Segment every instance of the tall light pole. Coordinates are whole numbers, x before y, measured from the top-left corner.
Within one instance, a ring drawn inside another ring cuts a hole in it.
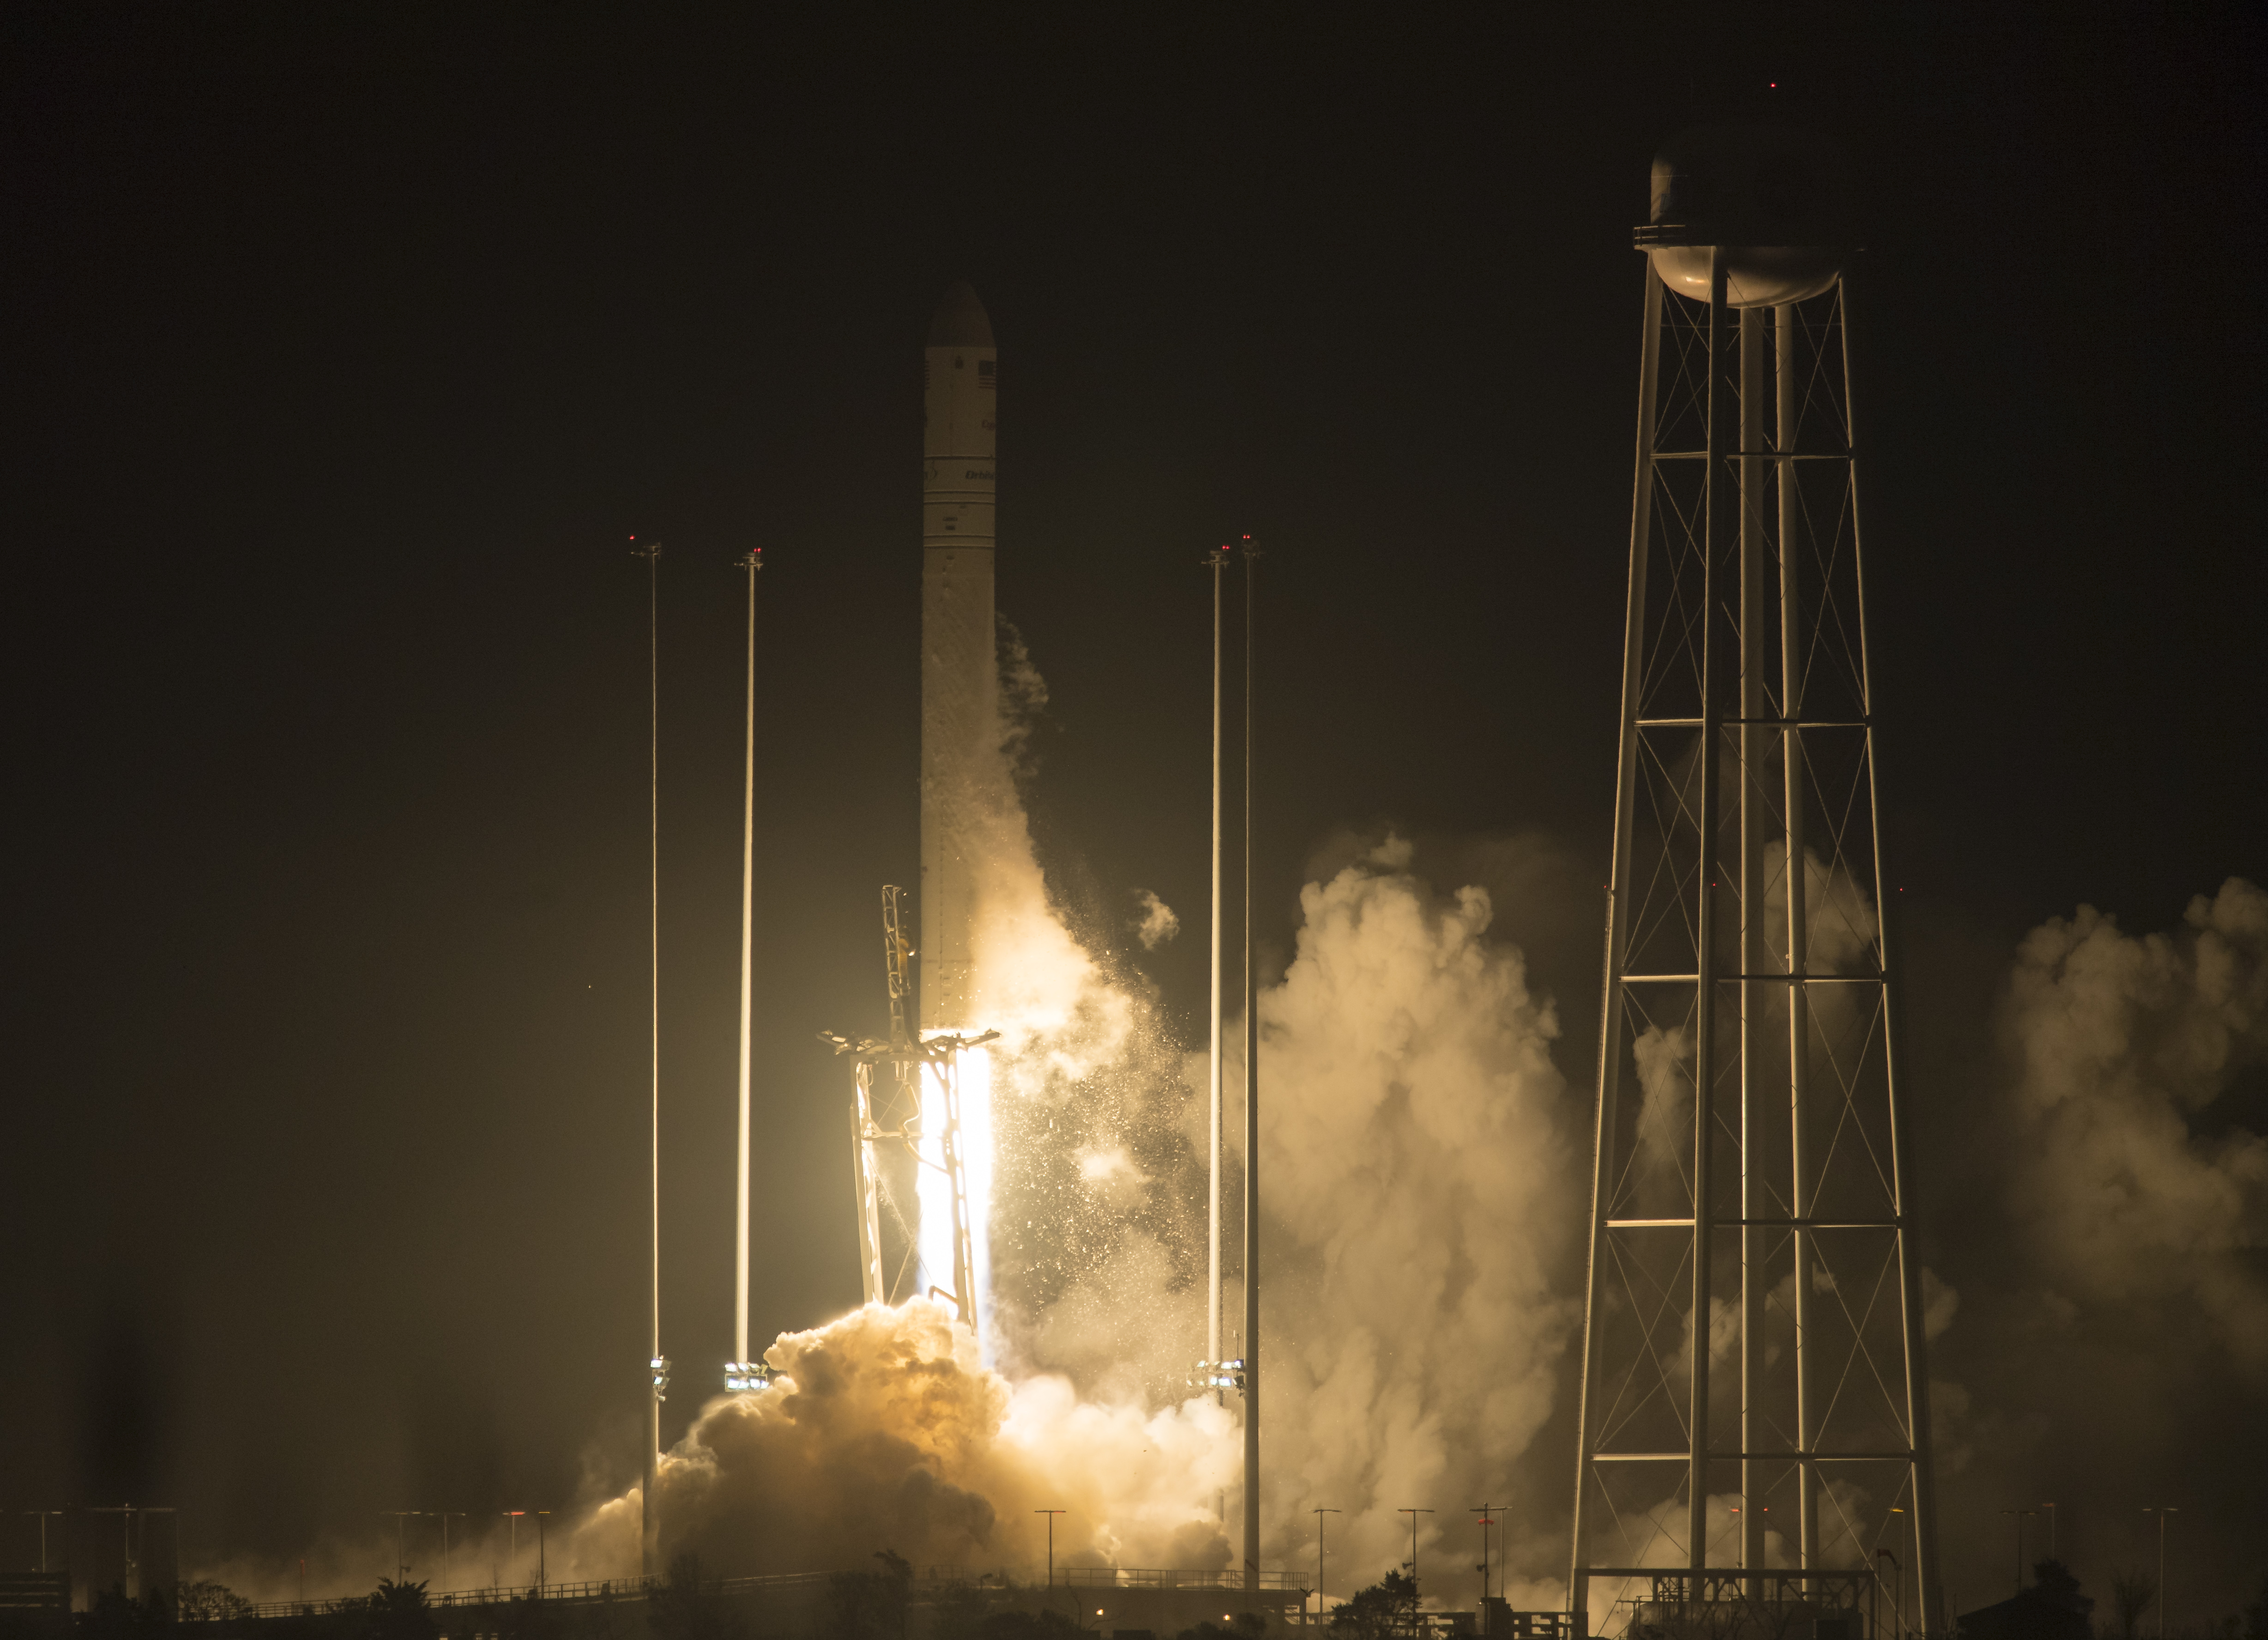
[[[1418,1585],[1418,1514],[1436,1512],[1432,1509],[1413,1509],[1404,1508],[1395,1511],[1411,1514],[1412,1554],[1410,1564],[1413,1601],[1413,1614],[1416,1609],[1419,1597]]]
[[[507,1571],[510,1575],[517,1577],[517,1522],[527,1511],[516,1510],[503,1512],[509,1522]]]
[[[2041,1507],[2047,1514],[2051,1526],[2051,1559],[2060,1560],[2058,1547],[2058,1526],[2057,1505],[2053,1501],[2042,1504]]]
[[[2181,1511],[2175,1506],[2144,1507],[2141,1513],[2156,1515],[2159,1527],[2159,1571],[2157,1596],[2159,1609],[2159,1640],[2164,1640],[2167,1600],[2165,1569],[2166,1540],[2165,1533],[2167,1516]]]
[[[143,1517],[146,1526],[146,1516],[154,1513],[175,1513],[170,1507],[152,1508],[129,1504],[91,1508],[88,1512],[116,1512],[122,1515],[122,1586],[136,1599],[142,1594],[141,1577],[142,1562],[136,1548],[136,1517]]]
[[[537,1585],[540,1591],[548,1585],[548,1571],[545,1555],[545,1542],[544,1522],[549,1511],[539,1510],[533,1512],[537,1521],[539,1539],[539,1566]]]
[[[464,1511],[436,1511],[441,1522],[444,1593],[451,1589],[449,1530],[448,1522],[452,1518],[465,1519]]]
[[[397,1531],[397,1555],[396,1583],[406,1582],[409,1565],[407,1561],[404,1529],[407,1519],[421,1516],[424,1511],[379,1511],[395,1519]]]
[[[727,1389],[743,1388],[755,1375],[749,1355],[748,1306],[751,1269],[750,1195],[753,904],[757,580],[762,566],[762,548],[754,548],[737,562],[747,573],[747,658],[745,695],[743,876],[740,914],[740,982],[738,1080],[738,1110],[734,1315],[736,1351],[726,1371]]]
[[[1223,1077],[1222,995],[1224,975],[1223,821],[1223,574],[1230,561],[1230,549],[1225,545],[1208,554],[1205,563],[1212,572],[1213,622],[1211,728],[1211,897],[1209,1081],[1208,1247],[1207,1363],[1221,1362],[1221,1160],[1223,1129]],[[1225,1494],[1217,1493],[1217,1515],[1225,1519]],[[1226,1391],[1216,1391],[1216,1403],[1225,1405]]]
[[[67,1511],[58,1510],[32,1510],[24,1512],[39,1517],[40,1524],[40,1569],[43,1574],[48,1570],[48,1527],[47,1521],[51,1517],[61,1519]]]
[[[1498,1505],[1485,1504],[1469,1508],[1467,1511],[1480,1515],[1479,1524],[1484,1533],[1484,1559],[1479,1568],[1483,1575],[1482,1601],[1484,1620],[1486,1613],[1485,1603],[1488,1598],[1490,1563],[1489,1541],[1489,1529],[1494,1525],[1491,1513]]]
[[[1053,1518],[1067,1513],[1067,1510],[1057,1509],[1039,1509],[1033,1511],[1047,1517],[1047,1587],[1052,1591],[1052,1537]]]
[[[1325,1523],[1322,1518],[1327,1514],[1344,1511],[1335,1508],[1318,1508],[1312,1511],[1318,1518],[1316,1601],[1316,1615],[1319,1624],[1322,1614],[1325,1568],[1324,1531]]]
[[[1246,1037],[1244,1286],[1244,1455],[1243,1541],[1246,1589],[1259,1588],[1261,1480],[1260,1476],[1259,1197],[1258,1049],[1259,1033],[1256,1009],[1256,949],[1254,933],[1255,780],[1255,650],[1257,549],[1248,534],[1241,537],[1246,571],[1245,633],[1244,991]]]
[[[2010,1509],[2002,1511],[2003,1515],[2014,1518],[2016,1557],[2016,1592],[2020,1593],[2022,1587],[2023,1561],[2023,1521],[2025,1518],[2037,1515],[2039,1511],[2032,1509]]]
[[[653,1575],[658,1540],[658,1513],[655,1501],[661,1441],[661,1405],[666,1397],[668,1367],[660,1348],[659,1317],[659,796],[658,563],[662,548],[659,541],[638,547],[633,536],[633,553],[646,559],[649,568],[649,694],[650,697],[649,906],[651,1087],[650,1106],[650,1375],[648,1429],[641,1495],[641,1557],[644,1574]]]

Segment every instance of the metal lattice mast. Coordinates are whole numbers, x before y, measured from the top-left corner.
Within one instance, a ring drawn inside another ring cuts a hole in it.
[[[1859,556],[1845,284],[1830,240],[1758,237],[1756,221],[1687,223],[1676,213],[1678,166],[1690,158],[1657,162],[1655,224],[1639,234],[1648,250],[1614,844],[1606,921],[1604,989],[1570,1604],[1602,1633],[1620,1600],[1855,1604],[1882,1548],[1919,1570],[1924,1627],[1936,1626],[1938,1594],[1918,1260],[1912,1239],[1911,1136],[1896,1072],[1896,974],[1884,926],[1874,721]]]
[[[858,1039],[824,1032],[820,1036],[854,1060],[854,1095],[850,1111],[854,1181],[862,1275],[866,1303],[895,1304],[910,1296],[946,1297],[972,1330],[980,1325],[961,1118],[959,1053],[997,1039],[996,1031],[968,1037],[940,1033],[921,1037],[912,1026],[909,1011],[914,992],[907,964],[913,952],[902,931],[900,887],[886,885],[881,891],[882,931],[890,1024],[888,1039]],[[907,1291],[906,1275],[921,1268],[918,1232],[898,1213],[883,1175],[880,1153],[886,1148],[918,1168],[930,1167],[946,1175],[952,1290],[932,1286],[925,1296]],[[882,1252],[882,1207],[888,1202],[902,1251],[895,1276],[886,1275]],[[923,1092],[924,1074],[935,1076],[939,1092],[936,1135],[925,1132]],[[876,1069],[888,1066],[887,1094],[877,1095]]]

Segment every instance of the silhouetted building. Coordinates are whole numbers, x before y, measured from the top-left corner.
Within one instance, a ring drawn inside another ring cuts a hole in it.
[[[2092,1640],[2092,1599],[2080,1593],[2078,1582],[2058,1562],[2043,1560],[2036,1568],[2036,1581],[2009,1600],[1962,1615],[1958,1620],[1961,1640]]]

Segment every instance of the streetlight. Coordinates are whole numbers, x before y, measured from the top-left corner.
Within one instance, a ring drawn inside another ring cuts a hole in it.
[[[2057,1505],[2053,1501],[2042,1504],[2041,1508],[2046,1511],[2051,1524],[2051,1558],[2059,1560],[2058,1549],[2058,1526]]]
[[[537,1522],[539,1540],[539,1572],[537,1583],[540,1591],[549,1585],[545,1557],[544,1521],[549,1511],[536,1510],[534,1513]]]
[[[141,1579],[142,1560],[137,1551],[136,1516],[143,1517],[144,1533],[146,1536],[146,1517],[151,1513],[175,1513],[171,1507],[157,1508],[128,1504],[117,1506],[101,1506],[91,1508],[88,1512],[116,1512],[122,1515],[122,1550],[123,1557],[122,1587],[138,1599],[143,1592]]]
[[[527,1511],[517,1510],[502,1512],[508,1519],[509,1526],[507,1569],[516,1578],[517,1573],[517,1523]]]
[[[61,1519],[68,1512],[61,1510],[33,1510],[23,1512],[40,1517],[40,1570],[43,1574],[48,1571],[48,1527],[47,1521],[51,1517]]]
[[[436,1511],[441,1522],[444,1592],[451,1589],[449,1536],[448,1520],[453,1518],[465,1519],[464,1511]]]
[[[2035,1516],[2040,1511],[2031,1509],[2012,1509],[2001,1511],[2004,1516],[2012,1516],[2015,1519],[2016,1538],[2016,1592],[2021,1593],[2022,1586],[2023,1556],[2022,1544],[2023,1535],[2023,1519],[2027,1517]]]
[[[2175,1506],[2144,1507],[2141,1512],[2158,1515],[2159,1534],[2159,1572],[2157,1598],[2159,1609],[2159,1640],[2164,1640],[2166,1609],[2165,1540],[2166,1516],[2181,1511]]]
[[[1324,1532],[1325,1523],[1322,1518],[1326,1514],[1344,1511],[1334,1508],[1318,1508],[1311,1511],[1318,1516],[1317,1574],[1316,1591],[1317,1617],[1321,1618],[1323,1600],[1325,1554],[1324,1548]]]
[[[1436,1512],[1431,1509],[1416,1509],[1405,1508],[1395,1511],[1412,1515],[1412,1556],[1410,1563],[1413,1601],[1413,1614],[1416,1611],[1418,1599],[1418,1522],[1417,1518],[1419,1514]]]
[[[1469,1508],[1467,1512],[1474,1512],[1481,1517],[1478,1523],[1484,1533],[1484,1561],[1478,1568],[1483,1574],[1482,1605],[1481,1610],[1484,1625],[1483,1632],[1486,1633],[1487,1606],[1490,1567],[1489,1531],[1493,1524],[1491,1511],[1497,1505],[1485,1504]]]
[[[1047,1587],[1052,1591],[1052,1537],[1053,1518],[1069,1512],[1063,1509],[1040,1509],[1034,1511],[1047,1517]]]
[[[396,1583],[405,1583],[409,1567],[406,1558],[403,1532],[405,1519],[422,1516],[424,1511],[379,1511],[395,1519],[397,1525],[397,1563]]]

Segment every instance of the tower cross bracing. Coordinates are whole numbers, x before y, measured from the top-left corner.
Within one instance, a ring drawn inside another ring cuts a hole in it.
[[[1706,247],[1709,300],[1677,294],[1647,263],[1612,871],[1608,900],[1571,1605],[1608,1632],[1607,1611],[1660,1570],[1679,1569],[1764,1599],[1767,1570],[1813,1574],[1822,1598],[1886,1548],[1919,1572],[1924,1614],[1938,1605],[1920,1267],[1913,1240],[1911,1132],[1900,1099],[1896,979],[1879,845],[1876,738],[1866,621],[1845,280],[1778,306],[1735,306],[1724,249]]]

